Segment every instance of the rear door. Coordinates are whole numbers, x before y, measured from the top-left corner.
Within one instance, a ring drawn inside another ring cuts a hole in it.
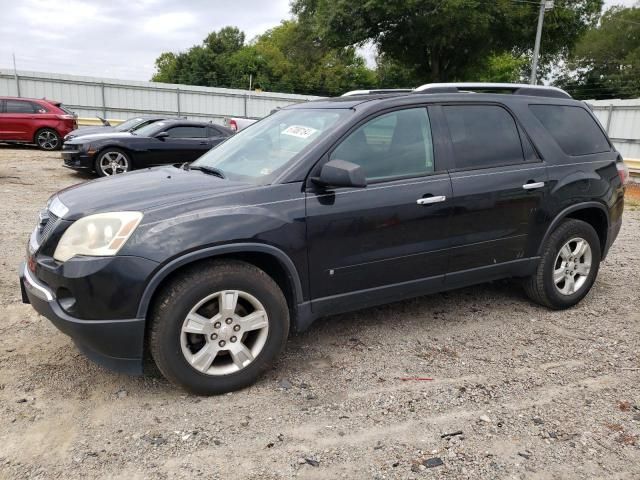
[[[360,165],[367,177],[367,188],[337,188],[329,190],[310,186],[306,194],[307,210],[307,232],[312,308],[318,314],[327,314],[412,296],[442,287],[447,264],[448,224],[451,211],[451,184],[440,154],[438,127],[430,121],[426,107],[413,107],[379,114],[365,121],[343,138],[324,160],[344,160]]]
[[[3,139],[10,140],[15,140],[33,142],[35,114],[39,106],[30,101],[18,99],[6,99],[4,102],[4,110],[1,127]]]
[[[5,100],[0,99],[0,140],[5,140],[9,139],[9,123],[4,109],[5,107]]]
[[[499,269],[514,266],[536,253],[529,243],[533,231],[541,227],[538,215],[543,200],[548,191],[546,166],[537,155],[530,141],[509,110],[500,104],[442,104],[441,111],[449,131],[453,196],[453,214],[451,220],[451,253],[447,282],[453,285],[468,284],[487,279],[490,271],[496,272],[496,276],[501,276]]]

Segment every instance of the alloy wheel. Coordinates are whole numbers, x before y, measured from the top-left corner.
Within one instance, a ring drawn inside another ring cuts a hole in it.
[[[44,130],[38,134],[37,139],[37,143],[39,147],[45,150],[55,150],[59,143],[59,139],[57,135],[53,132],[48,130]]]
[[[558,291],[563,295],[572,295],[581,289],[585,283],[591,270],[592,262],[592,252],[589,244],[584,238],[576,237],[568,241],[560,250],[554,263],[553,280]]]
[[[100,157],[99,166],[104,176],[109,176],[127,172],[129,169],[129,162],[127,157],[121,152],[114,151],[105,153]]]
[[[181,327],[180,340],[182,352],[189,365],[200,372],[209,375],[226,375],[240,371],[255,360],[265,346],[269,329],[269,320],[266,310],[256,298],[245,292],[237,290],[224,290],[208,296],[196,304],[187,315]]]

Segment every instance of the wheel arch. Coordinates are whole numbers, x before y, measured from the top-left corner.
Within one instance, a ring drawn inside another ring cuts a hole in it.
[[[61,143],[63,142],[63,137],[57,129],[52,126],[41,126],[34,131],[33,138],[33,143],[37,145],[37,138],[40,133],[44,130],[50,130],[54,132],[58,135],[59,138]]]
[[[574,219],[581,220],[591,225],[595,230],[600,240],[601,253],[604,259],[607,250],[609,215],[607,208],[601,203],[593,201],[591,202],[585,202],[573,205],[561,211],[553,220],[548,228],[538,249],[538,255],[540,255],[548,238],[555,229],[566,219]]]
[[[287,301],[293,325],[295,324],[298,305],[303,303],[303,291],[299,275],[294,263],[282,250],[267,244],[251,243],[239,243],[207,248],[188,253],[172,260],[158,270],[147,284],[140,301],[136,318],[146,318],[156,295],[166,283],[186,268],[192,267],[198,263],[204,261],[218,259],[236,259],[252,264],[264,271],[275,281],[282,290]]]

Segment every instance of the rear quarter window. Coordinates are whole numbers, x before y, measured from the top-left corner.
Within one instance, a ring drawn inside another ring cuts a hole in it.
[[[575,106],[545,105],[530,105],[529,108],[565,153],[571,156],[578,156],[601,153],[610,151],[611,147],[606,137],[594,119],[585,109]]]

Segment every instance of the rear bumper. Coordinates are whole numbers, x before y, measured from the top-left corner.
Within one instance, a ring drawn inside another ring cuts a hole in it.
[[[622,224],[622,219],[620,216],[620,219],[609,226],[607,238],[607,242],[602,257],[603,259],[606,258],[610,248],[615,241],[620,231]]]
[[[110,369],[130,374],[142,374],[143,368],[143,348],[145,325],[145,318],[140,318],[113,320],[84,320],[73,317],[64,312],[55,297],[54,292],[38,281],[23,263],[20,268],[20,280],[23,303],[30,303],[37,312],[47,318],[63,333],[71,337],[82,352],[94,361]]]

